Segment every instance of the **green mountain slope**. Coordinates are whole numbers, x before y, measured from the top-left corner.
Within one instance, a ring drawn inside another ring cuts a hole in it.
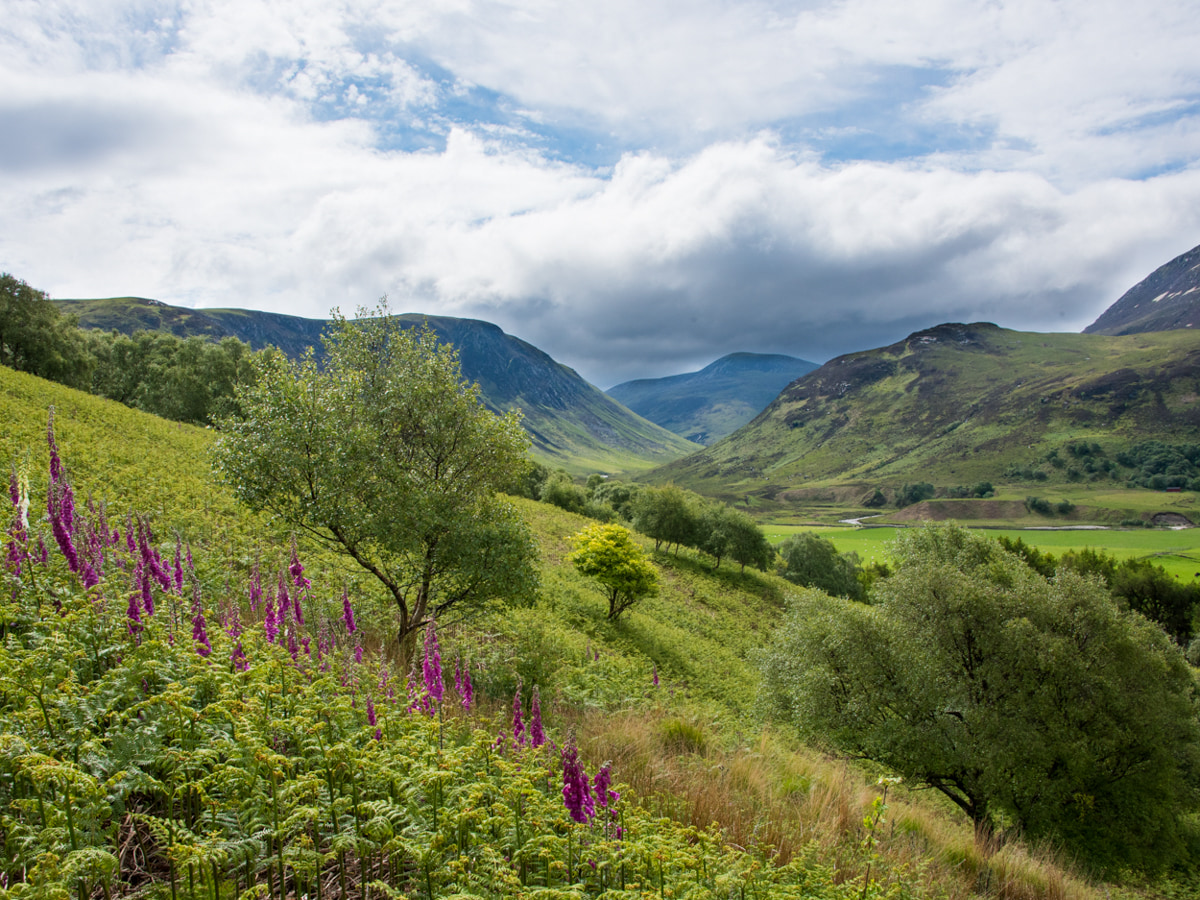
[[[922,480],[942,485],[1001,479],[1007,467],[1038,462],[1049,450],[1080,438],[1115,449],[1145,440],[1194,441],[1200,438],[1200,336],[1183,330],[1122,337],[1014,332],[981,322],[973,325],[948,324],[918,332],[891,346],[839,357],[791,385],[748,426],[713,446],[653,472],[651,480],[676,482],[715,496],[787,500],[788,489],[847,483],[881,487]]]
[[[700,371],[661,378],[629,381],[610,388],[606,393],[638,414],[692,441],[708,445],[749,422],[792,381],[816,369],[817,364],[790,356],[773,354],[735,353],[721,358]]]
[[[400,317],[415,328],[426,322],[443,342],[457,347],[464,376],[480,385],[486,404],[495,411],[521,410],[535,456],[552,466],[562,466],[575,473],[641,471],[694,451],[696,445],[626,409],[536,347],[505,333],[497,326],[477,320],[409,314]],[[270,344],[296,356],[310,346],[318,346],[326,321],[241,309],[190,310],[138,298],[115,298],[102,300],[61,300],[59,307],[78,316],[81,327],[117,330],[127,334],[139,329],[162,329],[183,337],[197,335],[215,340],[231,334],[259,349]]]

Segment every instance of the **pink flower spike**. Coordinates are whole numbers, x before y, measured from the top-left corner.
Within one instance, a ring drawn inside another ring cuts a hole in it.
[[[541,715],[540,698],[538,686],[535,684],[532,692],[530,722],[529,732],[531,745],[535,748],[542,746],[546,741],[542,726]]]
[[[342,599],[343,613],[343,621],[349,634],[353,634],[357,628],[353,611],[350,602],[348,594],[348,590],[344,586]]]

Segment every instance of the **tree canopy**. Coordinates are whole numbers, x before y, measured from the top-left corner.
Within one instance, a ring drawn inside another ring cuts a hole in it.
[[[640,546],[634,542],[628,529],[616,524],[596,524],[586,528],[572,537],[574,549],[569,558],[579,572],[585,576],[594,577],[605,589],[609,603],[608,619],[617,620],[621,614],[642,598],[656,594],[658,589],[657,573]]]
[[[74,317],[61,315],[47,295],[12,275],[0,273],[0,364],[73,387],[88,389],[93,361]]]
[[[406,655],[412,651],[412,636],[433,616],[468,613],[490,603],[531,599],[537,588],[534,541],[515,509],[496,493],[521,478],[528,441],[516,414],[497,416],[481,405],[478,386],[464,382],[456,353],[427,329],[407,329],[381,305],[350,322],[335,311],[330,331],[324,340],[328,362],[321,368],[312,352],[296,362],[275,351],[259,357],[255,382],[238,389],[239,415],[223,420],[215,454],[218,472],[250,507],[271,512],[359,564],[385,587],[398,608],[400,642]]]
[[[1198,753],[1196,682],[1180,652],[1154,624],[1120,607],[1100,582],[1066,569],[1048,580],[990,541],[953,527],[928,527],[904,533],[895,544],[896,575],[879,583],[873,607],[809,591],[798,598],[764,665],[766,693],[777,710],[802,730],[845,753],[883,763],[914,782],[938,790],[963,810],[983,833],[1004,826],[1060,841],[1096,865],[1154,865],[1180,851],[1180,817],[1196,800]]]
[[[777,549],[784,563],[783,576],[790,581],[803,586],[816,588],[834,596],[843,596],[855,600],[863,599],[865,592],[859,579],[856,558],[839,553],[833,543],[810,532],[801,532],[784,540]]]

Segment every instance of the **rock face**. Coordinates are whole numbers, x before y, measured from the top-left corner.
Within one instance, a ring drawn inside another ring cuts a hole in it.
[[[1155,331],[1163,331],[1195,327],[1200,330],[1200,245],[1159,268],[1127,292],[1111,306],[1093,323],[1083,330],[1089,334],[1124,335]]]

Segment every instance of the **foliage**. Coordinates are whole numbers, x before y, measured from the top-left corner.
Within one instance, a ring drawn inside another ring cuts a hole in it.
[[[131,337],[116,333],[89,333],[87,337],[95,362],[90,389],[93,393],[168,419],[204,425],[235,412],[234,396],[238,387],[249,382],[254,376],[251,346],[233,337],[227,337],[216,343],[195,336],[184,339],[162,332],[137,331]]]
[[[251,508],[272,512],[365,569],[389,591],[399,616],[398,634],[404,653],[412,653],[412,637],[431,617],[462,616],[497,601],[516,602],[531,598],[537,586],[531,534],[510,504],[498,498],[495,491],[519,478],[528,441],[515,414],[498,417],[481,405],[478,386],[463,382],[456,354],[429,331],[403,328],[382,307],[352,323],[336,314],[325,347],[329,362],[321,370],[311,352],[295,363],[277,352],[267,354],[257,363],[257,381],[237,392],[243,415],[222,421],[215,460],[219,474]]]
[[[858,577],[857,558],[839,553],[833,543],[810,532],[804,532],[788,538],[780,544],[777,550],[783,562],[782,576],[796,584],[817,589],[833,596],[840,596],[855,600],[862,600],[865,596],[864,586]]]
[[[597,524],[584,529],[571,539],[575,549],[568,558],[581,574],[594,578],[606,588],[609,605],[607,618],[616,621],[622,613],[641,599],[656,594],[658,590],[658,576],[653,566],[646,558],[640,547],[632,539],[627,528],[613,524]]]
[[[727,556],[739,565],[743,571],[748,564],[765,571],[775,553],[757,523],[747,514],[717,501],[705,504],[701,519],[699,549],[713,557],[718,568],[723,557]]]
[[[73,387],[84,387],[88,384],[93,363],[85,342],[73,318],[61,315],[47,295],[10,274],[4,273],[0,275],[0,364]]]
[[[699,496],[671,484],[648,488],[640,492],[633,502],[633,527],[654,540],[657,551],[665,544],[668,549],[675,544],[676,554],[681,546],[694,546],[699,535]]]
[[[295,554],[264,594],[225,573],[210,581],[155,540],[133,515],[134,532],[109,531],[98,508],[76,510],[66,534],[101,572],[89,589],[37,521],[10,537],[20,552],[4,565],[4,639],[0,652],[0,899],[178,894],[190,897],[315,895],[568,897],[749,896],[832,898],[848,896],[833,871],[808,855],[775,865],[765,853],[729,846],[716,830],[684,826],[625,799],[608,765],[589,776],[568,737],[564,753],[494,738],[494,723],[445,708],[426,716],[434,668],[426,659],[425,695],[409,702],[392,689],[401,683],[386,658],[363,654],[349,627],[333,626],[341,610],[322,608]],[[8,516],[14,526],[33,499],[21,484]],[[282,627],[273,640],[262,616],[264,609]],[[50,543],[49,554],[34,556],[40,543]],[[60,493],[70,485],[59,468]]]
[[[963,810],[983,833],[1006,823],[1032,837],[1053,837],[1096,865],[1155,865],[1180,854],[1180,817],[1196,803],[1196,764],[1200,750],[1195,682],[1180,654],[1152,624],[1122,612],[1100,584],[1067,571],[1048,581],[991,542],[954,527],[927,527],[902,534],[895,547],[896,575],[877,586],[875,607],[849,603],[811,592],[797,601],[764,666],[766,694],[777,709],[803,730],[848,753],[884,763],[906,778],[940,791]]]
[[[917,482],[915,483],[905,483],[897,493],[895,503],[900,508],[916,504],[931,498],[935,495],[934,485],[928,482]]]

